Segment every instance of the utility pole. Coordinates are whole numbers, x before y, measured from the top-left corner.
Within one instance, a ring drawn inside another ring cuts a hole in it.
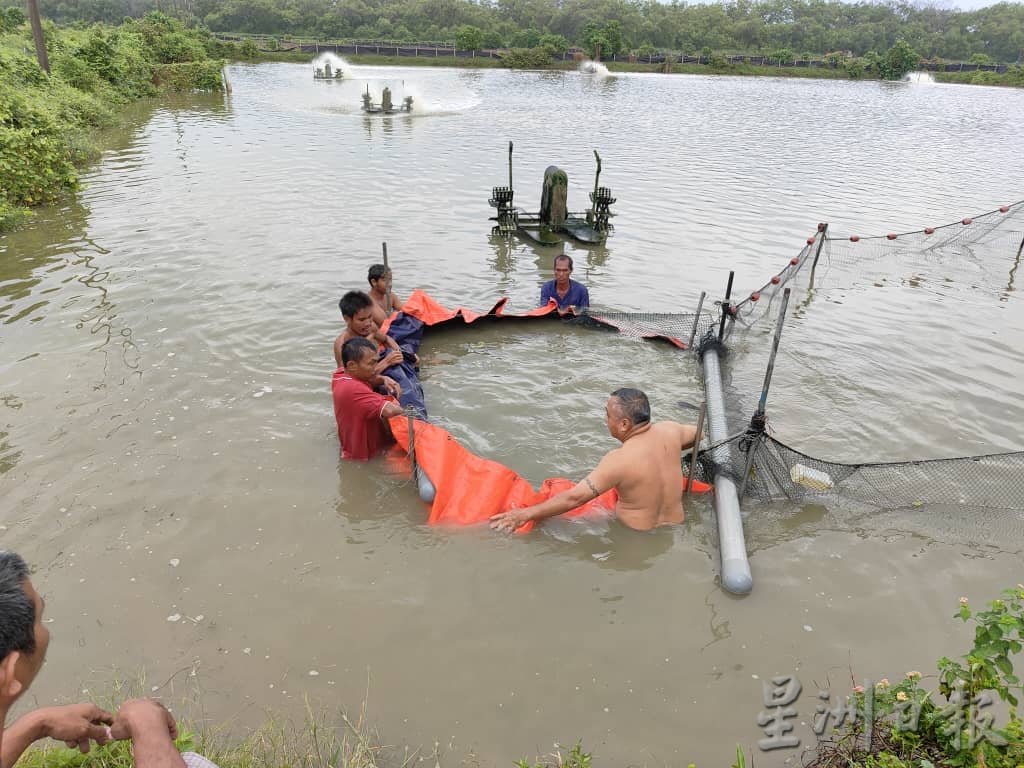
[[[37,0],[27,0],[29,15],[39,66],[49,75],[50,69],[42,27],[39,12]]]

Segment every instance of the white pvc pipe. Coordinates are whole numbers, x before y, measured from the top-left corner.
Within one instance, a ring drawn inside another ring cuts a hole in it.
[[[748,594],[752,589],[752,577],[746,550],[743,528],[736,486],[732,479],[719,472],[714,479],[715,494],[714,503],[718,526],[721,563],[721,580],[724,588],[734,594]],[[717,349],[709,348],[703,355],[703,362],[709,440],[714,443],[728,438],[728,427],[725,413],[721,374]],[[713,461],[720,466],[731,466],[731,450],[727,443],[714,449],[711,454]]]

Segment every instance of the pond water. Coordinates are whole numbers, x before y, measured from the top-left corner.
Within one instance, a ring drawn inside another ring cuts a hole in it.
[[[1024,530],[1019,513],[772,504],[746,510],[754,593],[734,599],[715,585],[714,515],[706,499],[691,499],[685,526],[638,535],[612,522],[554,523],[528,538],[429,528],[412,486],[380,465],[340,463],[329,390],[340,293],[361,287],[385,240],[400,296],[421,287],[445,304],[483,310],[508,295],[510,312],[533,307],[556,252],[490,237],[489,189],[507,181],[507,144],[513,140],[517,202],[536,207],[544,168],[555,163],[569,173],[571,209],[584,209],[598,149],[619,216],[606,248],[565,247],[597,306],[628,311],[691,312],[702,289],[718,299],[733,269],[739,296],[759,286],[796,254],[821,220],[835,236],[911,231],[988,211],[1021,198],[1020,124],[1024,91],[993,88],[797,80],[354,67],[352,80],[314,83],[310,65],[231,66],[232,95],[176,98],[132,109],[76,199],[0,240],[0,541],[32,561],[55,636],[34,703],[81,698],[108,688],[113,676],[143,677],[183,713],[245,729],[271,709],[301,718],[306,700],[355,713],[363,702],[397,763],[407,747],[496,766],[579,739],[607,765],[728,764],[738,743],[756,751],[764,679],[797,673],[804,685],[795,732],[808,745],[818,687],[844,692],[861,679],[895,678],[967,649],[967,631],[950,617],[961,594],[980,604],[1020,580]],[[897,286],[872,277],[799,313],[784,336],[769,412],[777,438],[822,458],[877,461],[973,454],[1021,448],[1024,312],[1010,257],[987,283],[965,264]],[[700,402],[700,370],[691,358],[668,347],[554,322],[437,332],[423,342],[423,382],[432,416],[473,451],[511,466],[535,484],[551,475],[582,476],[612,445],[602,421],[606,393],[622,385],[649,390],[657,418],[694,418],[678,401]],[[386,82],[418,105],[413,115],[371,118],[358,112],[359,92]],[[778,764],[795,751],[757,753],[758,765]],[[743,352],[765,351],[764,335],[747,338]]]

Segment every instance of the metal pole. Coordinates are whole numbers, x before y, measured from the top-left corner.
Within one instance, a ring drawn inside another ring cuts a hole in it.
[[[508,178],[509,180],[508,185],[510,190],[514,189],[513,188],[512,163],[513,146],[513,142],[511,140],[509,143],[508,156]]]
[[[687,349],[692,349],[693,344],[698,327],[702,306],[706,296],[706,292],[702,290],[699,300],[693,325],[687,344]]]
[[[734,278],[734,271],[730,271],[725,296],[722,305],[722,314],[719,333],[719,341],[723,339],[726,321],[730,308],[729,300],[731,296],[731,292]]]
[[[390,270],[388,261],[387,244],[385,240],[382,244],[383,261],[385,268],[386,292],[386,303],[385,316],[390,316],[392,307],[391,306],[392,301],[391,294],[390,282],[388,279],[388,274]]]
[[[762,415],[765,411],[768,392],[773,372],[776,357],[791,291],[791,287],[786,287],[783,293],[783,298],[779,313],[772,347],[761,394],[758,405],[758,413]]]
[[[409,404],[406,409],[408,435],[409,443],[408,454],[411,462],[412,470],[412,478],[417,482],[419,471],[416,458],[415,447],[415,430],[414,425],[416,412],[413,406]]]
[[[597,164],[597,169],[595,174],[595,178],[591,208],[588,212],[588,221],[593,225],[598,190],[599,186],[599,178],[601,171],[601,157],[595,149],[594,154]]]
[[[763,418],[766,410],[766,403],[781,335],[787,308],[792,288],[786,287],[784,291],[770,355],[763,386],[756,413],[754,418]],[[748,450],[743,474],[737,496],[742,499],[746,486],[757,449],[758,445],[751,445]]]
[[[822,248],[826,238],[828,227],[828,223],[824,223],[821,227],[816,248],[814,257],[811,268],[809,280],[809,289],[813,290],[815,271]]]
[[[702,404],[700,409],[696,427],[697,433],[692,449],[691,459],[687,481],[686,495],[689,496],[691,492],[693,479],[697,462],[707,406],[706,399]]]

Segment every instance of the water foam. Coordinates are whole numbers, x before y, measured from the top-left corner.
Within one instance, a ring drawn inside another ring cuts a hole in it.
[[[343,78],[350,78],[353,76],[351,66],[345,59],[331,52],[325,52],[314,59],[313,64],[316,69],[321,69],[326,64],[330,64],[332,70],[336,71],[340,70],[343,74]]]
[[[583,74],[589,74],[601,77],[606,77],[610,75],[608,68],[599,62],[596,62],[588,59],[584,59],[579,64],[578,71]]]

